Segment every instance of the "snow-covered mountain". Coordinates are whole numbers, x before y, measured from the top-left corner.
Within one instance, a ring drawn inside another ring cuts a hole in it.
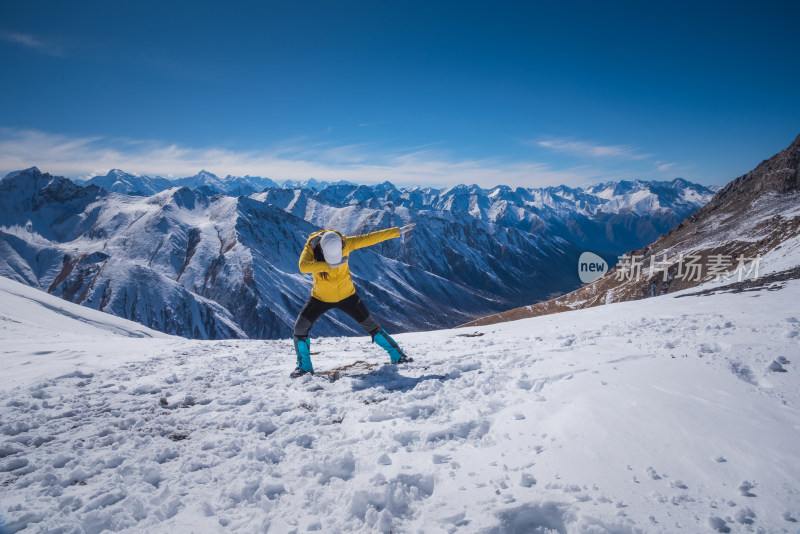
[[[82,181],[85,185],[94,184],[110,192],[134,195],[149,196],[166,190],[172,187],[186,187],[199,190],[208,195],[221,194],[233,196],[246,196],[272,187],[305,188],[319,190],[333,184],[350,184],[350,182],[342,181],[334,182],[318,181],[314,179],[304,180],[285,180],[279,183],[267,178],[247,175],[243,177],[230,175],[222,178],[206,170],[201,170],[198,174],[187,177],[172,179],[127,173],[118,169],[113,169],[105,175],[97,175]]]
[[[291,180],[291,179],[280,182],[280,187],[296,189],[301,188],[317,190],[320,190],[332,185],[356,185],[351,182],[344,180],[331,181],[317,180],[313,178],[305,180]]]
[[[197,175],[174,180],[172,185],[180,187],[186,187],[199,190],[209,195],[218,194],[222,194],[236,196],[245,196],[253,193],[262,191],[267,188],[272,187],[278,187],[277,183],[268,178],[249,176],[240,177],[228,175],[224,178],[220,178],[214,174],[202,169]]]
[[[794,280],[761,291],[649,299],[471,329],[400,334],[395,338],[417,361],[400,367],[384,364],[386,355],[367,338],[314,338],[314,365],[320,372],[361,361],[332,384],[319,375],[293,380],[287,376],[294,364],[290,341],[200,341],[160,335],[138,325],[78,306],[0,277],[0,343],[4,348],[0,381],[0,530],[15,532],[367,532],[606,533],[796,532],[800,518],[800,359],[798,355],[800,281]]]
[[[169,188],[174,185],[170,180],[160,177],[153,177],[142,175],[129,174],[119,169],[113,169],[105,175],[101,176],[94,176],[84,182],[88,185],[95,185],[111,192],[133,195],[149,196]]]
[[[583,189],[559,188],[535,189],[465,186],[443,189],[419,188],[397,189],[390,183],[368,186],[338,183],[321,188],[272,188],[247,196],[210,195],[204,185],[197,189],[175,187],[147,196],[112,193],[93,184],[84,186],[31,169],[8,176],[0,182],[0,274],[87,306],[128,318],[165,332],[200,338],[243,337],[289,337],[296,315],[309,293],[310,280],[297,271],[297,259],[308,234],[322,227],[333,227],[351,235],[414,222],[418,223],[410,239],[394,240],[355,253],[350,262],[359,290],[377,319],[391,329],[413,330],[449,327],[486,313],[541,300],[573,289],[579,282],[571,268],[584,247],[612,257],[632,247],[644,245],[667,230],[713,195],[709,189],[679,180],[671,182],[625,182],[621,195],[596,196]],[[358,333],[357,327],[335,312],[315,326],[314,334]]]
[[[603,277],[575,291],[548,301],[518,308],[481,318],[468,324],[486,324],[628,300],[636,300],[696,286],[713,278],[731,283],[740,290],[800,276],[796,263],[786,261],[786,256],[800,248],[800,135],[787,148],[759,164],[755,169],[737,178],[718,191],[708,203],[670,231],[645,247],[635,247],[625,255],[637,258],[638,270],[627,263],[628,273],[621,272],[621,266],[612,269]],[[598,186],[597,195],[613,197],[612,186]],[[631,198],[633,207],[641,202]],[[689,260],[695,265],[689,268]]]
[[[415,187],[398,189],[388,182],[373,186],[340,185],[330,186],[318,191],[305,189],[289,191],[272,189],[253,197],[282,208],[306,220],[318,222],[332,219],[347,225],[347,217],[337,216],[325,208],[349,208],[349,212],[367,209],[387,211],[404,209],[411,213],[428,214],[435,218],[467,224],[477,224],[491,232],[501,228],[514,228],[524,232],[560,237],[572,243],[591,246],[603,253],[625,247],[629,243],[648,243],[676,225],[685,217],[703,205],[713,196],[713,189],[679,179],[668,182],[620,181],[615,183],[621,192],[604,196],[596,195],[584,188],[552,187],[540,189],[514,188],[501,186],[485,189],[475,185],[462,185],[441,189]]]

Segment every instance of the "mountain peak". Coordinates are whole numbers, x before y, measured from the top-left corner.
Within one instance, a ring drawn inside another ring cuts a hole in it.
[[[380,190],[396,190],[396,187],[389,181],[387,180],[377,185],[376,184],[375,189]]]
[[[723,207],[746,209],[754,201],[768,191],[780,194],[786,194],[798,191],[800,187],[800,135],[798,135],[788,147],[768,159],[761,162],[756,168],[732,181],[722,188],[712,200],[698,212],[698,215],[704,215]]]
[[[24,169],[10,172],[4,178],[12,178],[12,177],[24,174],[29,174],[35,176],[44,174],[35,166]]]

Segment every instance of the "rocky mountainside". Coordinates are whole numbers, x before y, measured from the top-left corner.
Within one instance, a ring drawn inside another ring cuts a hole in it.
[[[297,313],[310,292],[310,277],[297,272],[297,259],[308,234],[322,227],[332,227],[351,235],[414,222],[418,223],[410,238],[392,240],[354,254],[350,261],[357,287],[377,319],[392,330],[420,330],[453,326],[483,314],[541,300],[577,288],[578,278],[570,269],[585,247],[611,258],[625,250],[645,244],[702,205],[713,195],[709,189],[677,179],[671,182],[615,182],[588,189],[559,187],[542,189],[460,186],[445,189],[417,188],[398,189],[388,182],[370,187],[339,183],[318,187],[270,187],[259,193],[236,196],[212,193],[210,172],[198,188],[173,187],[148,195],[141,178],[116,171],[103,183],[83,185],[33,169],[12,173],[0,182],[0,274],[78,303],[136,321],[161,331],[197,338],[253,337],[261,338],[289,337]],[[360,333],[347,317],[335,312],[320,320],[313,333],[320,335]],[[218,187],[234,187],[227,178]],[[151,179],[152,188],[164,184]]]
[[[800,247],[800,135],[787,148],[761,163],[753,170],[727,184],[703,207],[688,217],[672,230],[645,247],[633,250],[626,254],[629,259],[622,262],[600,279],[566,295],[547,301],[480,318],[464,326],[481,325],[622,301],[639,299],[693,287],[713,279],[722,282],[737,283],[770,273],[773,278],[794,278],[795,265],[784,260],[787,255],[795,256]]]

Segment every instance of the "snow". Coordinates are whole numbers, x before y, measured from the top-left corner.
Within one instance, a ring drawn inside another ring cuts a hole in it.
[[[118,361],[137,361],[150,358],[166,346],[179,346],[182,340],[150,329],[139,324],[105,313],[73,304],[54,296],[0,276],[0,343],[3,347],[2,359],[3,371],[0,377],[0,388],[4,393],[16,386],[31,384],[44,379],[76,371],[79,367],[82,372],[105,368]],[[119,343],[126,338],[137,338],[135,344]]]
[[[759,266],[759,272],[765,274],[773,273],[794,268],[800,264],[800,235],[796,235],[785,239],[779,245],[762,256]]]
[[[638,214],[651,213],[663,209],[659,203],[658,197],[648,190],[641,190],[622,196],[617,196],[612,198],[605,204],[601,205],[598,209],[612,213],[619,213],[627,211],[631,211]]]
[[[797,532],[800,515],[800,414],[798,281],[787,282],[781,290],[705,296],[666,296],[477,328],[402,334],[395,338],[418,361],[399,368],[383,364],[387,357],[366,338],[313,338],[315,368],[320,372],[362,359],[367,362],[333,383],[320,376],[288,379],[294,360],[290,341],[195,341],[159,335],[140,326],[65,302],[5,279],[0,286],[4,357],[0,401],[0,515],[12,530],[47,531],[209,532],[213,531],[338,532]],[[73,359],[40,353],[57,346]]]

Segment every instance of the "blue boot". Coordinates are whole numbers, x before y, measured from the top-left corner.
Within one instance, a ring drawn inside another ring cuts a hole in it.
[[[376,343],[389,353],[392,364],[412,362],[412,359],[404,354],[398,345],[385,330],[381,328],[373,336],[373,342]]]
[[[302,338],[295,337],[294,342],[297,358],[297,367],[291,375],[293,378],[313,371],[310,355],[310,341],[308,337]]]

